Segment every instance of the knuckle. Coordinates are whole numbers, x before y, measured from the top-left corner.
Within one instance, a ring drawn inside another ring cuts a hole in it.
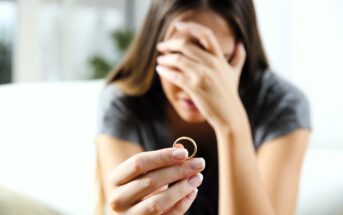
[[[174,57],[175,55],[174,60],[177,62],[183,61],[183,58],[181,54],[175,54]]]
[[[218,70],[222,70],[219,68],[222,68],[222,62],[216,58],[215,57],[212,61],[215,66],[215,68]]]
[[[115,170],[108,176],[107,181],[108,183],[112,185],[117,185],[118,183],[117,176],[116,178],[117,175]]]
[[[151,214],[155,215],[163,213],[162,209],[158,201],[154,200],[156,201],[153,200],[149,202],[146,208],[145,213],[146,214],[153,215]]]
[[[180,42],[180,47],[184,47],[188,45],[188,41],[185,39],[181,39]]]
[[[122,211],[123,209],[123,204],[121,199],[119,195],[113,195],[110,199],[109,204],[110,208],[115,211]]]
[[[156,188],[158,184],[157,181],[150,177],[145,177],[141,179],[140,178],[139,185],[143,188]]]
[[[192,82],[191,86],[196,89],[196,87],[197,89],[200,84],[200,80],[199,77],[194,77]]]
[[[120,178],[118,172],[120,172],[119,167],[119,166],[115,167],[114,169],[107,178],[107,182],[112,186],[117,187],[120,183]]]
[[[188,201],[184,199],[183,199],[178,207],[177,207],[175,212],[177,213],[175,214],[181,214],[185,212],[187,210],[188,206]]]
[[[163,153],[159,153],[158,155],[158,159],[160,163],[165,164],[170,162],[170,158]]]
[[[185,173],[184,169],[182,165],[179,165],[173,168],[173,172],[174,170],[173,174],[177,175],[177,176],[181,177],[185,175]]]
[[[205,70],[204,70],[198,74],[200,75],[198,76],[200,81],[203,82],[207,79],[207,75]]]
[[[204,36],[210,36],[214,35],[214,34],[213,30],[209,28],[206,28],[203,30]]]
[[[131,165],[134,172],[138,173],[142,173],[143,171],[143,166],[140,158],[138,157],[140,156],[135,156],[134,158],[133,156],[131,163],[133,165]]]
[[[216,57],[212,56],[211,57],[210,55],[209,60],[210,65],[209,66],[213,68],[218,68],[219,64],[219,63]]]
[[[184,180],[183,180],[175,190],[175,195],[180,196],[184,196],[191,191],[192,188],[187,180],[188,179]]]
[[[195,88],[202,88],[206,85],[205,84],[207,77],[204,73],[199,73],[198,75],[193,78],[192,86]]]
[[[183,83],[181,78],[180,75],[176,74],[175,73],[174,78],[175,84],[179,86],[183,84],[181,83]]]

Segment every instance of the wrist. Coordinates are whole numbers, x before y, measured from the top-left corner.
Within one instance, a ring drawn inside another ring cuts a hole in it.
[[[228,113],[227,116],[222,119],[214,121],[211,123],[215,131],[222,132],[235,132],[245,128],[250,128],[250,125],[247,113],[243,107],[240,107],[231,109],[236,110]]]
[[[239,124],[234,126],[224,125],[218,125],[214,127],[214,129],[216,136],[226,136],[231,135],[229,136],[235,135],[244,134],[242,133],[250,132],[250,126],[245,123],[241,123]]]
[[[234,120],[229,121],[231,122],[226,121],[226,122],[220,121],[222,122],[213,123],[213,128],[215,132],[216,136],[220,136],[237,135],[244,134],[248,131],[250,135],[250,126],[248,118],[246,114],[241,114],[243,115],[236,115]]]

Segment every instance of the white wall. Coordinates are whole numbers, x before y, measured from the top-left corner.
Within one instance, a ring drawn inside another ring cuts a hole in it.
[[[318,146],[343,146],[343,127],[341,123],[343,119],[343,102],[341,94],[343,91],[343,72],[341,59],[343,55],[343,2],[339,0],[298,0],[286,1],[264,0],[255,0],[259,20],[262,34],[265,46],[273,67],[275,71],[294,83],[304,91],[310,100],[312,111],[313,126],[314,130],[312,140],[312,144]]]
[[[23,1],[18,1],[18,17],[17,34],[15,39],[16,47],[14,81],[19,82],[56,81],[86,79],[89,72],[88,59],[95,54],[99,54],[110,60],[116,59],[116,53],[110,38],[110,33],[114,30],[122,28],[129,23],[125,20],[126,4],[126,0],[103,0],[99,1],[89,0],[27,0]],[[136,0],[134,3],[133,14],[134,12],[133,23],[135,28],[139,27],[143,20],[149,4],[151,0]]]
[[[296,74],[292,78],[293,82],[300,84],[309,97],[312,105],[315,131],[313,140],[315,144],[326,145],[343,145],[343,127],[341,123],[343,119],[343,101],[342,97],[343,89],[343,69],[342,65],[343,47],[343,3],[339,0],[301,0],[296,10],[296,15],[300,18],[294,21],[296,36],[293,55]]]
[[[136,17],[135,25],[136,23],[136,29],[138,29],[141,25],[144,20],[144,18],[146,14],[148,9],[151,2],[151,0],[136,0],[135,5]]]
[[[39,80],[43,72],[40,66],[41,64],[41,53],[39,47],[40,42],[39,29],[39,13],[40,7],[39,0],[27,0],[25,1],[18,1],[18,12],[17,33],[15,37],[15,63],[14,70],[15,68],[14,77],[14,81]]]
[[[100,54],[106,57],[110,60],[116,56],[110,36],[111,32],[116,29],[122,28],[124,24],[124,4],[125,0],[117,0],[113,1],[107,0],[98,1],[88,0],[26,0],[24,1],[18,1],[18,15],[17,34],[15,40],[16,44],[15,69],[14,77],[16,82],[49,81],[72,80],[85,79],[89,73],[88,59],[95,54]]]

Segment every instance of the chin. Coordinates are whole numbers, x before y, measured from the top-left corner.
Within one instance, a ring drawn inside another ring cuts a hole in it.
[[[184,111],[183,110],[180,114],[180,112],[178,113],[181,118],[186,122],[192,124],[196,124],[203,123],[207,120],[201,115],[203,114],[197,113],[191,113]]]

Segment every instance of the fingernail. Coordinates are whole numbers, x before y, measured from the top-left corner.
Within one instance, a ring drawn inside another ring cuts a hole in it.
[[[156,70],[159,74],[161,72],[161,68],[158,64],[156,67]]]
[[[158,65],[157,67],[156,65],[156,70],[158,74],[163,75],[164,73],[164,71],[162,67]]]
[[[190,168],[193,170],[197,170],[201,169],[205,167],[205,160],[202,158],[194,158],[196,159],[192,159],[189,164]]]
[[[178,143],[173,146],[176,148],[185,148],[183,144]]]
[[[179,159],[184,159],[188,157],[188,151],[185,149],[180,149],[182,148],[178,149],[177,149],[172,152],[172,157],[173,155],[174,159],[181,160]]]
[[[165,73],[167,73],[167,72],[165,68],[161,66],[157,65],[159,66],[156,66],[156,70],[158,74],[164,76],[169,75]]]
[[[196,175],[192,177],[188,180],[189,184],[194,187],[198,187],[201,183],[203,179],[203,175],[199,173],[199,174]]]

